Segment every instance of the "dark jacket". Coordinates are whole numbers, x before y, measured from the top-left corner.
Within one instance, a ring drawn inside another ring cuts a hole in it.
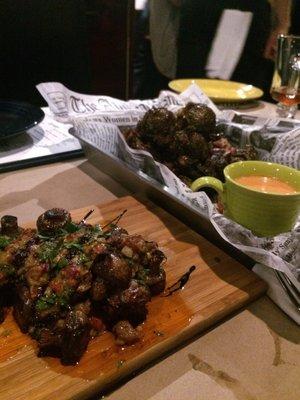
[[[270,7],[267,0],[184,0],[181,9],[181,17],[178,42],[178,63],[177,76],[180,78],[201,78],[205,77],[205,67],[210,49],[223,9],[237,9],[243,11],[252,11],[253,17],[250,29],[241,58],[231,78],[233,80],[247,83],[251,83],[264,88],[269,85],[270,65],[270,61],[264,59],[263,54],[264,48],[270,31],[271,17]]]

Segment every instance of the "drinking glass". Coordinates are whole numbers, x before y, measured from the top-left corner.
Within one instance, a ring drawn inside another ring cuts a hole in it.
[[[274,73],[270,92],[273,99],[280,102],[277,105],[277,113],[280,117],[287,118],[294,118],[295,114],[297,110],[297,106],[300,102],[300,36],[283,35],[279,35],[277,40],[277,52]]]

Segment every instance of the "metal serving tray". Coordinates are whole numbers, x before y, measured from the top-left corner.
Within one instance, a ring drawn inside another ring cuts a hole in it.
[[[218,233],[207,217],[198,210],[194,209],[171,193],[166,186],[163,186],[142,172],[135,170],[118,158],[111,155],[107,154],[88,143],[83,139],[77,136],[75,131],[72,128],[70,133],[79,139],[85,154],[90,163],[103,172],[110,176],[130,191],[140,196],[143,196],[151,200],[179,219],[194,230],[222,249],[250,269],[256,263],[249,257],[224,240]]]

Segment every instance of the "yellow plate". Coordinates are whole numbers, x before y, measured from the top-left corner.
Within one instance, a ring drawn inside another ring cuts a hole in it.
[[[251,85],[247,84],[230,81],[211,79],[177,79],[169,82],[169,87],[173,90],[177,92],[183,92],[192,83],[197,84],[209,98],[213,101],[217,103],[226,102],[245,102],[250,100],[254,100],[259,98],[263,96],[263,91],[260,89]]]

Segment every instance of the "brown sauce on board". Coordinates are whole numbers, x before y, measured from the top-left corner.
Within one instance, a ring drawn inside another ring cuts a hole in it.
[[[51,369],[58,373],[67,374],[70,376],[87,380],[91,380],[96,379],[103,375],[109,376],[115,374],[131,360],[140,355],[153,346],[175,335],[180,332],[189,325],[193,317],[192,311],[187,308],[185,303],[182,299],[179,291],[170,297],[164,297],[158,296],[154,297],[148,305],[148,315],[146,320],[141,326],[141,340],[135,344],[130,346],[120,346],[115,343],[114,336],[109,332],[105,332],[94,339],[90,341],[88,348],[77,366],[63,366],[58,359],[49,357],[41,359]]]
[[[293,186],[276,178],[271,177],[251,175],[252,176],[242,176],[234,179],[234,181],[238,183],[251,189],[257,190],[266,193],[274,193],[284,195],[294,194],[298,193]]]
[[[141,340],[134,345],[122,347],[116,344],[114,336],[109,332],[105,332],[90,341],[87,350],[84,354],[78,365],[72,366],[63,366],[59,359],[50,357],[40,358],[37,357],[37,346],[34,340],[29,337],[28,334],[23,334],[14,320],[11,310],[6,317],[5,321],[0,326],[0,364],[19,355],[22,357],[22,352],[30,352],[33,363],[39,363],[39,369],[44,364],[45,368],[49,368],[59,374],[66,374],[70,376],[83,379],[88,381],[96,379],[103,375],[107,376],[117,373],[126,363],[145,352],[145,351],[158,343],[175,335],[180,332],[189,325],[193,317],[192,311],[188,309],[179,291],[168,297],[157,296],[152,298],[151,302],[147,305],[148,311],[148,315],[146,320],[141,326]]]

